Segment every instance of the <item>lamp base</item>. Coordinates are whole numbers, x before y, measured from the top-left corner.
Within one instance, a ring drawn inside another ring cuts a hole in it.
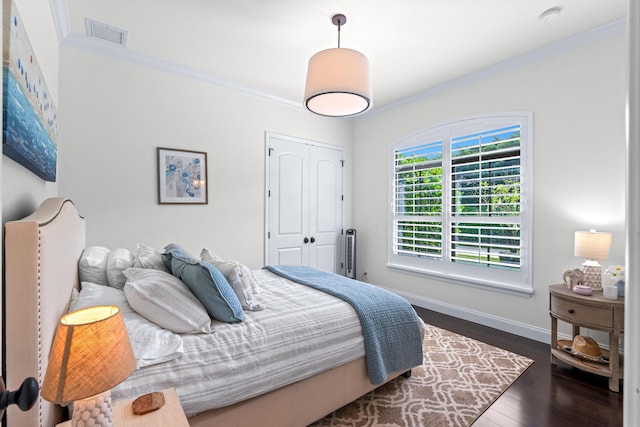
[[[111,394],[109,390],[98,395],[86,399],[74,401],[73,408],[73,412],[71,422],[72,427],[113,427],[113,421],[111,399]]]
[[[582,264],[582,270],[584,274],[585,284],[595,290],[602,290],[602,268],[598,262],[592,260],[586,262]]]

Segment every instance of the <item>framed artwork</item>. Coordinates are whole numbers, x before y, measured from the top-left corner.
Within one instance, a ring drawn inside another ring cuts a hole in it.
[[[207,177],[207,153],[195,151],[164,148],[158,148],[158,176],[159,204],[208,204]]]
[[[14,1],[4,1],[3,6],[3,113],[4,117],[3,136],[3,154],[12,159],[46,181],[55,182],[57,169],[57,146],[58,128],[57,111],[50,94]]]

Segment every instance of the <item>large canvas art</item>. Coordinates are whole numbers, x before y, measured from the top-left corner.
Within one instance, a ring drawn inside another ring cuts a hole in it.
[[[58,122],[56,109],[47,87],[14,1],[3,0],[3,153],[45,180],[55,182],[56,178]]]

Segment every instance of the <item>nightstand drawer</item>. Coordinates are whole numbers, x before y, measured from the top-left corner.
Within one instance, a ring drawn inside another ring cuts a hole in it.
[[[559,317],[575,323],[608,329],[613,328],[613,311],[608,308],[602,308],[584,305],[565,300],[554,295],[551,295],[550,307],[551,311]]]

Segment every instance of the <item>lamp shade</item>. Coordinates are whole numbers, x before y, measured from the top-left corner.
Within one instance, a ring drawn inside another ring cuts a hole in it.
[[[370,108],[372,101],[372,94],[369,73],[369,65],[367,57],[355,50],[344,48],[332,48],[318,52],[309,59],[305,93],[305,106],[311,111],[318,114],[328,116],[347,116],[360,113]]]
[[[609,250],[611,245],[612,237],[611,233],[605,232],[597,232],[594,230],[590,231],[575,231],[574,250],[574,256],[589,259],[598,260],[607,259]]]
[[[42,386],[42,397],[49,401],[62,404],[87,398],[109,390],[127,378],[136,369],[136,361],[120,310],[114,306],[97,306],[69,313],[63,316],[58,325],[54,338],[49,358],[49,362]]]

